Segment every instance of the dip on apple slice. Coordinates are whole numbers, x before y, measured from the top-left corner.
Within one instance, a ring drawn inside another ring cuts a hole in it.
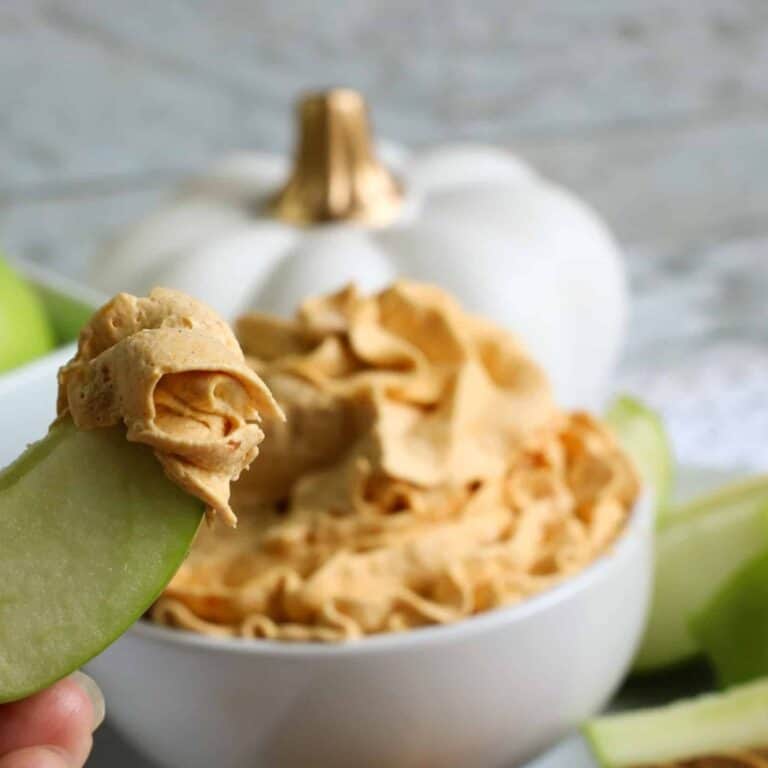
[[[260,417],[280,413],[265,384],[247,365],[231,330],[212,310],[182,294],[157,288],[146,300],[120,294],[99,310],[81,333],[76,357],[59,372],[58,418],[49,433],[0,474],[0,702],[11,701],[33,693],[76,669],[113,641],[147,609],[173,575],[190,547],[204,511],[230,525],[237,523],[229,504],[229,485],[256,456],[263,436]]]

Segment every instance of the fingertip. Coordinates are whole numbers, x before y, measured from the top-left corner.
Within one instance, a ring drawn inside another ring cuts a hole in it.
[[[87,676],[78,677],[77,673],[60,681],[47,692],[51,694],[48,704],[49,731],[46,738],[36,743],[56,746],[65,751],[78,766],[84,764],[92,746],[92,734],[95,729],[99,715],[90,692],[79,681]]]
[[[24,748],[0,758],[0,768],[73,768],[73,764],[66,752],[55,746],[40,746]]]
[[[60,681],[51,687],[24,700],[3,706],[0,712],[0,755],[43,745],[58,748],[71,757],[72,765],[82,765],[89,754],[92,744],[92,731],[97,716],[89,694],[71,677]],[[6,767],[0,762],[0,768]]]
[[[92,717],[92,724],[91,729],[93,733],[103,723],[106,712],[106,708],[104,696],[95,680],[81,671],[76,671],[70,677],[87,695],[91,705]]]
[[[51,725],[51,735],[55,736],[59,733],[86,733],[90,735],[93,730],[97,715],[90,695],[73,675],[60,681],[46,692],[49,696],[43,708]],[[60,744],[59,738],[42,743]]]

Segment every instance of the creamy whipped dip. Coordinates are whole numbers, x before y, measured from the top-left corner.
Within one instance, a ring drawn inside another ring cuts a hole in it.
[[[265,441],[261,456],[233,487],[233,504],[241,523],[236,532],[217,525],[201,531],[193,552],[151,612],[154,621],[210,634],[300,640],[339,640],[450,622],[521,601],[577,573],[609,549],[622,530],[640,489],[636,473],[609,430],[589,414],[562,412],[554,402],[546,377],[510,333],[466,312],[448,295],[432,286],[403,281],[373,296],[361,295],[354,287],[306,301],[291,321],[255,314],[240,318],[237,331],[248,362],[269,387],[288,419],[283,422],[274,408],[264,410]],[[245,381],[243,368],[235,366],[235,381]]]
[[[155,288],[147,299],[120,293],[97,312],[81,332],[76,356],[59,371],[58,417],[71,416],[78,429],[94,429],[124,423],[128,440],[152,446],[167,475],[184,490],[206,502],[210,516],[217,515],[231,527],[237,520],[229,504],[230,484],[256,456],[264,434],[260,423],[264,417],[280,421],[281,414],[267,387],[246,361],[231,329],[208,307],[179,292]]]

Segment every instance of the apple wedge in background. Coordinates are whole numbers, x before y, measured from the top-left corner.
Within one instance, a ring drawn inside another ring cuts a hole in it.
[[[652,604],[646,631],[632,669],[637,673],[653,672],[688,661],[703,650],[708,651],[724,683],[729,684],[768,674],[768,651],[758,647],[762,637],[768,649],[768,607],[768,564],[768,536],[768,476],[733,482],[681,504],[671,504],[675,466],[670,444],[661,417],[635,398],[621,395],[607,408],[606,419],[635,463],[645,483],[655,491],[657,503],[656,561]],[[750,635],[749,628],[750,617],[755,617],[761,627]],[[747,565],[755,558],[760,558],[753,566]],[[740,658],[733,656],[738,647]],[[732,474],[720,472],[720,478]]]
[[[615,433],[623,447],[633,460],[645,486],[653,488],[657,512],[657,518],[661,518],[667,510],[674,480],[675,464],[671,446],[663,423],[659,415],[637,399],[623,395],[616,398],[611,404],[605,414],[605,420]]]
[[[127,442],[123,427],[79,432],[69,420],[56,424],[45,438],[34,444],[0,475],[0,703],[21,698],[43,688],[75,670],[111,643],[147,610],[183,561],[203,516],[204,505],[168,480],[149,447]]]
[[[719,685],[726,686],[744,682],[768,675],[768,550],[740,568],[690,622],[692,634],[715,671]]]
[[[634,673],[654,672],[685,662],[701,651],[698,637],[706,623],[711,641],[717,635],[719,648],[727,643],[728,633],[716,618],[727,597],[722,598],[700,622],[700,632],[692,633],[690,619],[706,606],[735,572],[768,549],[768,476],[731,483],[681,504],[672,504],[675,464],[672,450],[661,417],[634,397],[620,396],[607,408],[606,419],[623,447],[633,459],[644,483],[654,490],[657,506],[656,557],[652,603],[645,634],[633,666]],[[727,594],[740,594],[741,605],[748,601],[746,584],[740,584]],[[766,636],[768,640],[768,608],[766,614]],[[731,675],[726,675],[727,682],[735,682]]]
[[[54,335],[41,300],[35,292],[8,264],[0,255],[0,373],[46,354],[54,347]]]
[[[656,708],[606,716],[590,721],[583,730],[590,747],[601,768],[632,768],[637,766],[673,768],[678,766],[747,766],[751,751],[764,755],[768,740],[768,679],[735,688],[723,693],[706,695]]]
[[[661,520],[656,534],[656,560],[651,611],[644,638],[634,664],[634,672],[648,672],[685,661],[699,652],[699,646],[689,627],[690,618],[702,609],[724,584],[741,566],[768,549],[768,478],[757,478],[731,485],[717,492],[695,500]]]

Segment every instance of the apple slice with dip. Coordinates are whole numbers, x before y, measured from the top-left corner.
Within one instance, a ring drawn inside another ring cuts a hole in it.
[[[59,371],[58,419],[47,434],[0,474],[0,702],[12,701],[42,689],[85,663],[118,637],[150,606],[184,560],[204,513],[232,526],[237,521],[229,505],[229,485],[256,456],[263,436],[260,417],[280,413],[263,381],[249,368],[231,330],[211,309],[177,292],[156,289],[146,300],[120,294],[98,311],[82,331],[76,357]]]

